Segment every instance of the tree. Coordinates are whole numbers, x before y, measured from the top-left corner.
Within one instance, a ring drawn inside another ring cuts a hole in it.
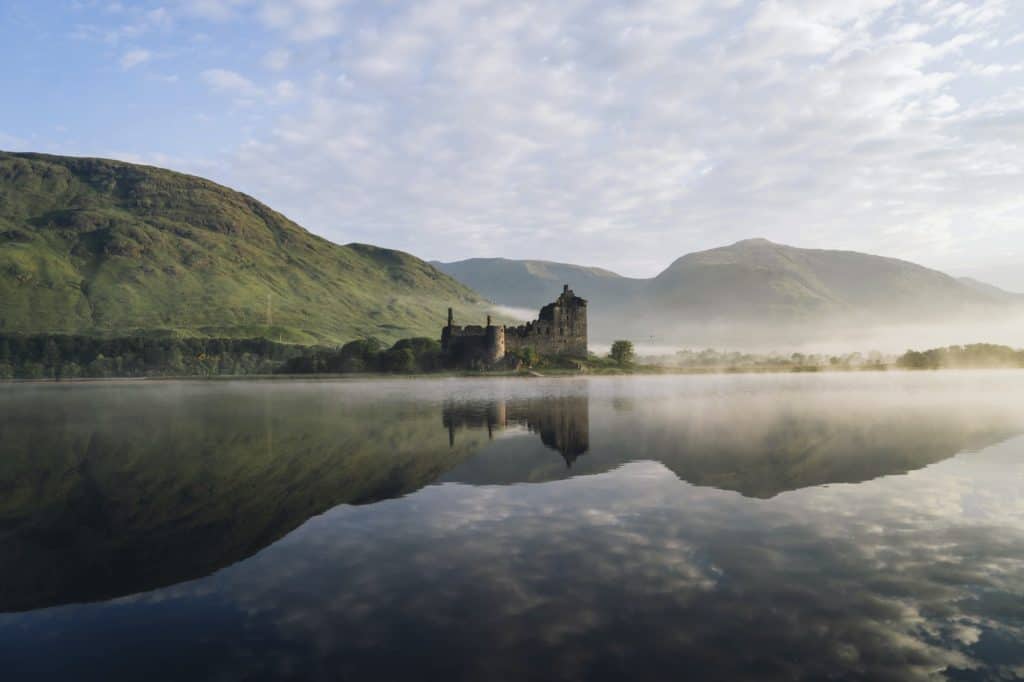
[[[520,349],[508,351],[507,356],[514,361],[515,367],[529,368],[533,367],[539,362],[540,358],[535,348],[531,347],[526,347]]]
[[[617,340],[613,342],[609,355],[610,358],[620,365],[627,365],[632,363],[635,358],[635,351],[633,343],[627,340]]]
[[[172,372],[180,372],[183,368],[183,359],[181,351],[176,343],[170,349],[166,355],[165,361],[168,369]]]
[[[416,358],[413,352],[409,347],[403,348],[395,348],[384,351],[381,355],[381,363],[383,371],[394,372],[411,372],[416,370]]]
[[[59,365],[61,361],[61,354],[59,349],[54,340],[51,338],[46,341],[43,356],[43,364],[48,368],[53,368]]]

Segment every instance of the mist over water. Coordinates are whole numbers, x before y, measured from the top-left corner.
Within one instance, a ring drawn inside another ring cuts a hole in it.
[[[596,341],[590,345],[598,352],[605,352],[615,338],[631,339],[641,354],[663,355],[687,348],[712,348],[754,353],[813,353],[836,354],[877,351],[887,354],[899,354],[909,349],[922,350],[932,348],[979,343],[994,343],[1019,348],[1024,344],[1024,315],[1010,309],[999,315],[954,318],[941,322],[921,322],[908,315],[906,320],[881,324],[875,321],[858,323],[855,319],[784,324],[753,324],[728,321],[695,323],[665,321],[658,323],[616,324],[603,327],[598,323],[591,334]]]
[[[0,664],[11,679],[545,679],[1011,679],[1024,675],[1024,373],[991,371],[923,373],[318,382],[168,383],[0,387]]]

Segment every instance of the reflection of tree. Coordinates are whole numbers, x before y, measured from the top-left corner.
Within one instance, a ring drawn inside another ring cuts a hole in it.
[[[543,444],[561,453],[568,468],[589,449],[589,406],[587,396],[564,396],[536,399],[483,401],[479,402],[462,402],[450,401],[444,405],[442,420],[448,431],[450,445],[454,445],[456,429],[486,427],[490,438],[498,430],[502,430],[511,426],[524,426],[530,431],[539,435]]]

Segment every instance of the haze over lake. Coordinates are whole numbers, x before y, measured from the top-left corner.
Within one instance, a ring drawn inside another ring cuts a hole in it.
[[[605,679],[1012,679],[1024,673],[1024,373],[1010,371],[921,373],[339,381],[155,382],[0,386],[0,669],[8,679],[600,680]]]

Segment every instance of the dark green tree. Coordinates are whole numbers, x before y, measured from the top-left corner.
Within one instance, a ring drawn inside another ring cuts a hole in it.
[[[525,347],[520,353],[520,357],[525,367],[530,368],[535,366],[539,361],[539,355],[535,348],[531,347]]]
[[[46,369],[48,374],[60,379],[60,367],[62,360],[61,352],[54,339],[49,338],[45,345],[43,355],[43,364]]]
[[[391,372],[413,372],[417,369],[416,357],[411,348],[405,347],[403,348],[393,348],[388,350],[381,354],[381,366],[384,371]]]
[[[623,366],[631,364],[635,358],[635,351],[633,343],[627,340],[615,340],[612,345],[608,356],[618,364]]]

